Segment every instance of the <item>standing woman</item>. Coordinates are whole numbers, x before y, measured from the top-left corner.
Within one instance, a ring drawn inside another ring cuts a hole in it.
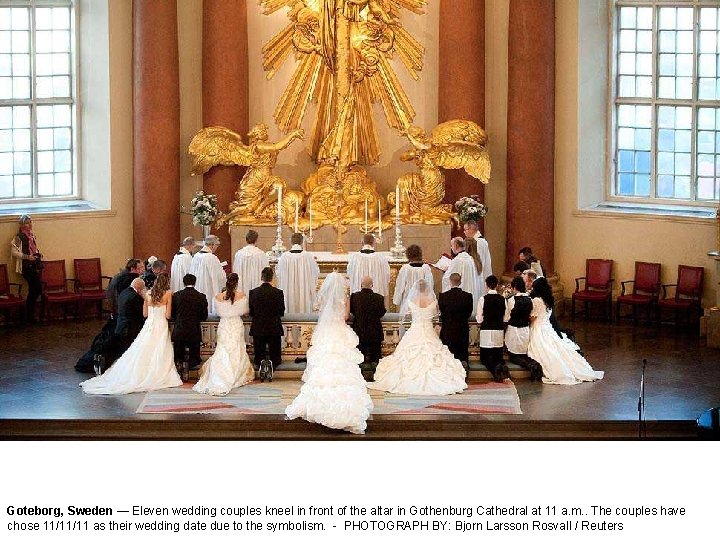
[[[32,229],[32,220],[29,215],[22,215],[19,220],[19,229],[18,233],[14,238],[11,244],[11,251],[12,255],[16,260],[16,272],[22,274],[28,284],[29,289],[26,301],[26,317],[27,321],[33,323],[36,321],[35,314],[35,305],[37,300],[41,293],[41,282],[42,256],[38,248],[36,238]]]
[[[474,298],[476,306],[479,298],[485,295],[487,291],[485,281],[482,262],[478,250],[477,240],[471,237],[466,239],[466,251],[471,257],[475,266],[476,272],[476,288],[477,296]]]

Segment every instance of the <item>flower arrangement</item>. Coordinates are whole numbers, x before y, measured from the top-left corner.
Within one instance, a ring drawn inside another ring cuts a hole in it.
[[[191,202],[192,218],[193,225],[209,226],[220,216],[220,212],[217,206],[217,196],[212,194],[207,195],[202,191],[198,191],[193,198]]]
[[[473,220],[477,221],[485,216],[488,210],[486,206],[481,203],[480,195],[471,195],[460,198],[454,205],[458,216],[458,219],[461,223],[469,220]]]

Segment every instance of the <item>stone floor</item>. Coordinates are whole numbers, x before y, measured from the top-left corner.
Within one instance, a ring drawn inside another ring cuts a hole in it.
[[[592,366],[606,373],[604,381],[567,387],[531,383],[527,380],[516,380],[523,416],[485,416],[481,421],[495,425],[536,422],[567,422],[584,423],[633,422],[637,417],[637,403],[642,360],[647,358],[646,389],[646,418],[650,421],[683,421],[687,427],[703,410],[720,405],[720,351],[706,348],[703,340],[692,333],[668,327],[633,326],[628,323],[616,325],[592,321],[564,321],[563,324],[575,328],[576,337]],[[3,345],[0,355],[0,439],[12,436],[9,422],[20,420],[128,420],[155,424],[173,419],[171,415],[135,415],[144,394],[121,396],[89,396],[82,393],[77,384],[89,376],[75,372],[72,367],[102,325],[101,320],[59,322],[41,326],[0,328],[0,341]],[[428,432],[441,427],[442,418],[418,418],[426,423]],[[213,414],[213,422],[222,421],[222,416]],[[372,418],[367,431],[372,431]]]

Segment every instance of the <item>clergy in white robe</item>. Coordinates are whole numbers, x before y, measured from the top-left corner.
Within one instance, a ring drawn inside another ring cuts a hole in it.
[[[413,285],[421,279],[432,285],[434,280],[430,266],[422,262],[422,251],[419,245],[412,244],[406,248],[406,255],[409,262],[401,267],[396,281],[393,298],[393,302],[396,306],[401,307]]]
[[[216,294],[220,293],[225,285],[226,281],[226,274],[220,261],[215,253],[220,244],[219,238],[214,235],[209,235],[205,240],[205,245],[199,252],[194,255],[190,268],[189,273],[194,275],[196,279],[195,289],[204,294],[208,300],[208,303],[214,311],[214,302],[212,301]]]
[[[491,257],[489,249],[489,245],[487,241],[480,232],[476,221],[466,221],[463,226],[466,239],[467,238],[475,238],[477,245],[477,250],[482,266],[481,282],[484,289],[484,284],[487,277],[493,275]]]
[[[388,295],[390,276],[390,268],[388,256],[375,252],[375,240],[373,234],[365,234],[363,238],[363,246],[359,252],[350,253],[348,261],[347,272],[350,283],[351,293],[360,291],[362,287],[361,284],[363,277],[368,276],[373,279],[373,291],[384,296]]]
[[[183,278],[189,271],[192,261],[193,254],[195,246],[195,241],[193,237],[186,237],[183,241],[178,251],[173,258],[171,265],[170,279],[171,281],[171,291],[174,293],[180,290],[184,289]]]
[[[258,248],[256,244],[259,234],[254,230],[249,230],[246,235],[246,239],[247,245],[236,252],[233,262],[233,272],[237,273],[239,277],[239,287],[249,298],[249,291],[261,285],[261,270],[269,265],[269,260],[265,252]]]
[[[302,234],[294,233],[291,238],[291,246],[290,250],[282,254],[278,261],[276,269],[278,288],[284,292],[285,310],[286,315],[291,314],[307,314],[312,313],[317,289],[317,282],[320,272],[318,264],[311,253],[303,250],[302,245]]]
[[[455,256],[451,261],[449,266],[445,272],[442,279],[442,292],[448,291],[451,287],[449,278],[451,274],[458,273],[461,277],[461,281],[460,288],[465,291],[473,295],[473,311],[472,316],[475,317],[475,311],[481,296],[477,287],[478,281],[478,275],[474,261],[471,256],[464,251],[465,246],[465,242],[460,236],[452,239],[451,244],[451,248]]]

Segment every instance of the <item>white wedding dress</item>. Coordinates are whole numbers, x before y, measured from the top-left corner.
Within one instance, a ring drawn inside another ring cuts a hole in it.
[[[285,410],[289,419],[300,418],[331,428],[343,430],[362,435],[367,427],[366,422],[373,408],[359,365],[365,360],[357,348],[358,338],[345,321],[345,282],[342,274],[334,272],[324,279],[323,286],[318,294],[316,304],[323,306],[307,354],[307,366],[302,377],[303,384],[299,394]]]
[[[393,354],[380,360],[374,375],[374,382],[367,384],[370,388],[399,394],[418,395],[446,395],[461,392],[468,386],[465,381],[466,373],[461,363],[440,340],[433,327],[433,320],[438,310],[437,303],[434,299],[425,307],[421,307],[411,299],[408,303],[408,309],[413,318],[409,330],[405,333]]]
[[[579,348],[573,341],[564,336],[560,337],[550,323],[550,317],[552,310],[547,309],[543,300],[539,298],[533,298],[533,310],[531,314],[535,319],[531,321],[529,335],[528,356],[542,365],[544,375],[543,382],[549,384],[574,385],[582,382],[603,379],[604,371],[594,371],[584,357],[577,352]]]
[[[175,366],[173,349],[170,337],[165,305],[149,305],[147,318],[140,332],[128,349],[106,372],[101,375],[80,383],[84,392],[91,394],[123,394],[149,391],[183,385]]]
[[[234,388],[245,385],[254,380],[255,372],[246,351],[245,332],[241,316],[249,312],[248,297],[243,297],[232,303],[228,300],[219,301],[214,299],[215,306],[214,311],[220,318],[217,330],[217,343],[215,351],[211,357],[206,361],[201,370],[201,377],[193,387],[196,392],[219,396],[226,395]]]

